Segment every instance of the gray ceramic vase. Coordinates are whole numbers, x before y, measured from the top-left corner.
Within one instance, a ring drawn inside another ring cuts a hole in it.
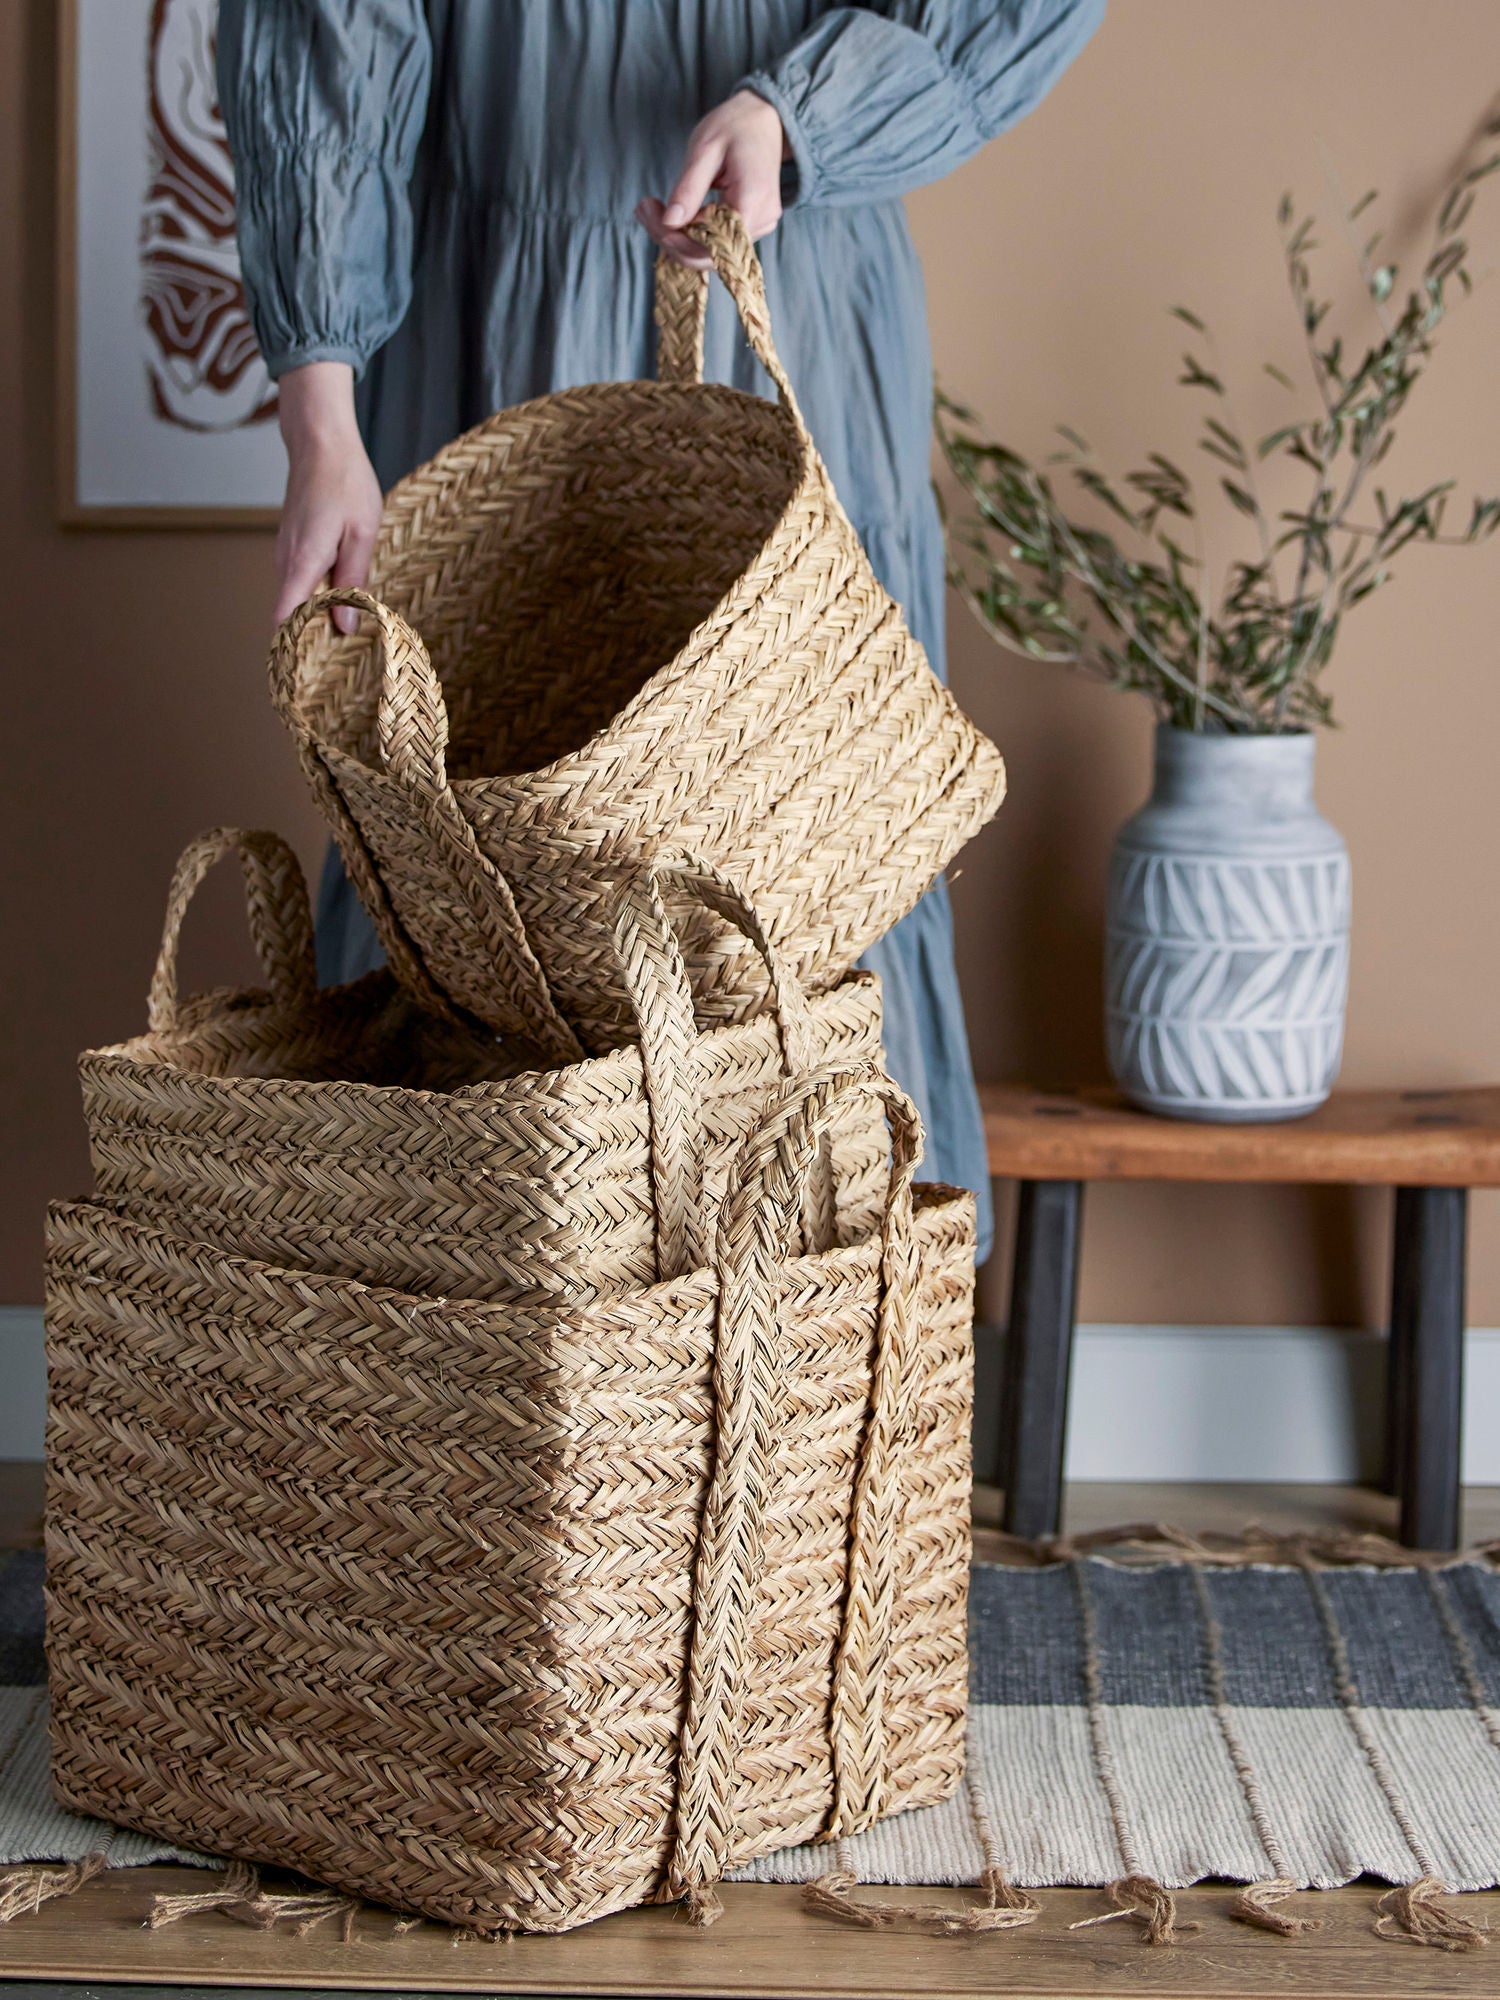
[[[1308,1112],[1328,1097],[1340,1064],[1348,975],[1350,865],[1344,842],[1313,802],[1314,736],[1241,736],[1192,733],[1163,725],[1157,730],[1153,796],[1122,828],[1113,851],[1107,910],[1106,991],[1108,1054],[1114,1077],[1134,1104],[1169,1115],[1221,1122],[1287,1119]]]

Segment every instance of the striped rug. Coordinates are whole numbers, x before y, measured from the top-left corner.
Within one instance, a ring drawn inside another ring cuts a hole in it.
[[[1481,1559],[1428,1567],[1200,1560],[1126,1561],[1079,1555],[1034,1566],[976,1565],[973,1575],[969,1777],[952,1802],[897,1817],[842,1845],[836,1863],[863,1884],[963,1884],[997,1869],[1015,1886],[1098,1885],[1142,1877],[1169,1889],[1209,1878],[1323,1889],[1363,1876],[1463,1891],[1500,1885],[1500,1572]],[[19,1554],[0,1569],[0,1862],[75,1860],[103,1849],[114,1865],[198,1857],[58,1811],[47,1793],[40,1555]],[[827,1846],[790,1848],[741,1871],[739,1879],[794,1883],[827,1874],[833,1859]]]

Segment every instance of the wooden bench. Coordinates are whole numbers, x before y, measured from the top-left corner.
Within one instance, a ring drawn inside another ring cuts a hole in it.
[[[1005,1490],[1004,1526],[1025,1537],[1058,1530],[1084,1184],[1090,1181],[1150,1180],[1187,1182],[1367,1184],[1396,1191],[1388,1369],[1389,1476],[1400,1501],[1400,1539],[1408,1546],[1448,1550],[1458,1546],[1467,1190],[1500,1186],[1500,1087],[1440,1091],[1340,1092],[1314,1114],[1288,1123],[1229,1125],[1190,1123],[1138,1112],[1109,1090],[1050,1093],[1010,1086],[986,1086],[983,1097],[990,1173],[1020,1182],[1002,1399],[1000,1482]]]

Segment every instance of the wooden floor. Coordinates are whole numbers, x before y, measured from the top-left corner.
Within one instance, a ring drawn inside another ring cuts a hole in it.
[[[516,1995],[728,1997],[765,2000],[967,2000],[968,1996],[1094,2000],[1147,1995],[1169,2000],[1316,1995],[1322,2000],[1417,2000],[1417,1996],[1500,1996],[1500,1893],[1463,1898],[1463,1911],[1496,1930],[1492,1948],[1459,1955],[1387,1942],[1373,1933],[1379,1884],[1300,1897],[1297,1908],[1323,1918],[1322,1930],[1294,1941],[1248,1930],[1226,1916],[1233,1890],[1214,1885],[1181,1892],[1180,1915],[1201,1927],[1173,1948],[1151,1948],[1130,1921],[1070,1929],[1105,1906],[1097,1890],[1043,1891],[1041,1921],[1023,1931],[957,1938],[854,1929],[805,1912],[796,1890],[744,1884],[725,1888],[725,1916],[711,1930],[696,1933],[671,1908],[628,1912],[559,1938],[521,1938],[502,1944],[463,1943],[433,1924],[395,1938],[390,1917],[364,1912],[348,1944],[331,1931],[302,1939],[252,1932],[214,1914],[151,1933],[142,1926],[151,1896],[162,1888],[202,1885],[190,1870],[121,1870],[0,1929],[0,1980],[44,1983],[59,2000],[106,1985],[226,1988]],[[1380,1495],[1334,1487],[1089,1486],[1069,1490],[1065,1526],[1076,1533],[1121,1522],[1165,1521],[1194,1531],[1233,1531],[1253,1521],[1269,1528],[1390,1528],[1393,1504]],[[0,1468],[0,1547],[35,1544],[41,1489],[35,1468]],[[1500,1488],[1468,1494],[1466,1539],[1500,1538]],[[976,1549],[986,1555],[986,1522],[998,1519],[994,1493],[976,1493]],[[882,1898],[959,1906],[959,1891],[886,1891]]]
[[[249,1931],[213,1915],[151,1933],[141,1923],[152,1890],[180,1885],[192,1871],[142,1868],[100,1878],[80,1895],[0,1928],[0,1977],[88,1983],[120,1981],[411,1992],[468,1991],[518,1995],[773,1996],[777,2000],[863,1995],[870,2000],[968,2000],[970,1996],[1051,1996],[1051,2000],[1112,2000],[1112,1996],[1319,1996],[1327,2000],[1388,2000],[1388,1996],[1492,1996],[1500,1991],[1500,1947],[1459,1955],[1383,1942],[1373,1934],[1373,1887],[1305,1897],[1325,1919],[1323,1930],[1294,1941],[1247,1930],[1225,1918],[1226,1889],[1184,1891],[1180,1909],[1202,1927],[1175,1946],[1152,1948],[1128,1922],[1070,1931],[1069,1923],[1099,1913],[1103,1899],[1088,1890],[1046,1892],[1043,1918],[1028,1930],[959,1939],[859,1930],[804,1913],[795,1889],[731,1884],[724,1893],[725,1914],[711,1930],[696,1932],[671,1908],[631,1911],[558,1938],[519,1938],[509,1943],[458,1942],[435,1925],[393,1938],[390,1917],[363,1915],[350,1942],[316,1933],[302,1940]],[[957,1892],[915,1891],[899,1892],[912,1901],[959,1903]]]

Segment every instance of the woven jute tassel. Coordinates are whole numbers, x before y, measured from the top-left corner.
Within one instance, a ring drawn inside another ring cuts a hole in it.
[[[257,1930],[268,1931],[285,1922],[294,1936],[302,1937],[329,1918],[338,1917],[343,1941],[350,1941],[361,1903],[336,1891],[316,1888],[273,1894],[262,1889],[257,1868],[236,1860],[228,1865],[221,1882],[212,1889],[154,1896],[146,1922],[147,1929],[157,1929],[196,1915],[217,1912]]]
[[[1489,1941],[1487,1932],[1441,1900],[1448,1892],[1437,1877],[1427,1876],[1408,1884],[1399,1885],[1380,1897],[1377,1907],[1380,1913],[1375,1924],[1376,1934],[1387,1940],[1429,1946],[1446,1951],[1467,1951],[1485,1947]]]
[[[96,1853],[71,1863],[34,1863],[20,1864],[0,1870],[0,1924],[36,1911],[46,1902],[71,1895],[110,1865],[105,1854]]]
[[[1227,1913],[1231,1919],[1283,1936],[1298,1936],[1324,1927],[1321,1919],[1293,1914],[1278,1907],[1287,1899],[1297,1893],[1299,1885],[1285,1877],[1249,1884],[1232,1900]]]
[[[681,1906],[689,1924],[697,1928],[707,1928],[717,1922],[723,1913],[723,1905],[715,1886],[711,1883],[691,1886],[681,1896]]]
[[[960,1910],[893,1903],[855,1900],[858,1879],[846,1870],[836,1870],[804,1885],[803,1903],[809,1910],[869,1930],[909,1929],[931,1935],[958,1936],[1024,1927],[1038,1920],[1042,1906],[1026,1891],[1013,1886],[998,1868],[985,1868],[977,1882],[986,1900]]]
[[[1152,1945],[1174,1945],[1184,1934],[1201,1928],[1195,1921],[1178,1922],[1174,1895],[1152,1877],[1137,1873],[1122,1877],[1108,1885],[1107,1892],[1116,1907],[1097,1916],[1075,1922],[1070,1929],[1091,1927],[1121,1918],[1137,1921],[1143,1926],[1145,1941]]]

